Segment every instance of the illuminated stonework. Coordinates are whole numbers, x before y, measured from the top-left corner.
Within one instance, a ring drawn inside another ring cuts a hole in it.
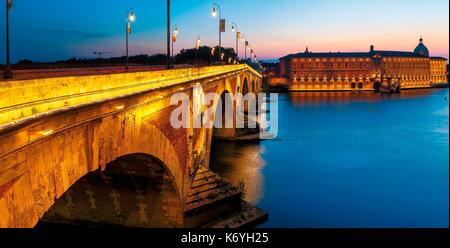
[[[345,91],[358,90],[362,91],[383,90],[394,90],[432,87],[433,83],[443,83],[447,82],[446,73],[446,59],[438,57],[429,57],[422,53],[393,51],[376,51],[372,45],[369,52],[321,53],[314,53],[306,49],[305,53],[291,54],[280,59],[280,72],[281,76],[289,80],[289,89],[293,91]],[[421,41],[420,46],[425,47]]]
[[[437,83],[441,84],[449,82],[448,81],[446,75],[446,71],[447,61],[445,58],[433,57],[434,58],[430,58],[430,66],[431,80],[433,83]]]
[[[192,96],[195,87],[202,84],[204,94],[214,94],[219,96],[226,92],[233,94],[243,93],[243,89],[248,88],[253,94],[262,90],[262,78],[260,74],[247,65],[232,65],[230,66],[198,68],[90,76],[50,78],[31,80],[5,81],[0,91],[0,227],[33,227],[52,206],[61,197],[79,180],[89,173],[100,170],[105,171],[118,160],[140,156],[156,161],[166,171],[159,176],[169,176],[174,189],[162,198],[165,202],[154,205],[141,203],[146,199],[139,191],[133,196],[136,201],[127,201],[138,204],[142,217],[138,222],[143,225],[147,224],[145,217],[152,210],[162,210],[162,214],[178,217],[178,213],[162,207],[184,207],[199,166],[208,168],[212,141],[214,134],[214,128],[173,128],[170,122],[170,117],[176,107],[170,103],[170,97],[174,94],[182,92]],[[99,198],[110,194],[97,194],[92,190],[88,190],[85,202],[92,204],[87,209],[98,211]],[[113,194],[107,202],[118,205],[117,195]],[[163,223],[164,226],[177,226],[182,222],[176,218],[174,223]],[[124,212],[116,206],[109,206],[111,211]],[[194,120],[194,112],[189,111],[189,119]],[[239,132],[235,131],[227,134],[237,136]],[[173,191],[177,191],[177,197],[171,197]]]
[[[9,126],[45,115],[91,104],[121,98],[135,94],[161,89],[193,81],[206,81],[214,79],[220,76],[225,76],[245,70],[251,71],[251,73],[260,76],[260,74],[246,64],[222,66],[193,68],[159,71],[140,72],[100,75],[45,78],[26,80],[13,80],[1,82],[2,86],[0,89],[0,130],[4,127]],[[120,110],[126,107],[120,103],[115,109]]]

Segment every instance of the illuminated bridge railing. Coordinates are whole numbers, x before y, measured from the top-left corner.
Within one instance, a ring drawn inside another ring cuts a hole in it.
[[[0,130],[16,125],[29,120],[55,112],[132,95],[175,85],[187,82],[195,81],[244,70],[248,70],[257,75],[262,76],[248,65],[231,65],[229,66],[220,66],[182,69],[141,72],[101,75],[63,77],[10,81],[0,81]]]

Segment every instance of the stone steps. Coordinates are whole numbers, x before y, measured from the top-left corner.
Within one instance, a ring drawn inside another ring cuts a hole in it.
[[[221,184],[214,184],[206,185],[200,190],[194,190],[189,196],[186,202],[185,213],[192,211],[222,200],[236,197],[240,197],[242,193],[238,190],[229,184],[225,184],[219,183]]]
[[[205,178],[200,180],[194,181],[191,187],[193,188],[205,185],[205,184],[209,184],[213,182],[215,182],[215,180],[213,180],[217,177],[213,176],[208,176],[210,177],[205,177]]]
[[[216,221],[203,226],[203,228],[250,228],[255,227],[262,224],[268,220],[268,214],[259,208],[256,207],[247,202],[243,201],[240,211],[221,218]]]
[[[268,219],[266,213],[242,201],[242,194],[241,190],[233,186],[210,171],[201,167],[195,177],[185,206],[184,219],[184,225],[189,228],[225,226],[236,226],[241,222],[243,226],[256,224],[260,221],[264,222],[264,218]]]

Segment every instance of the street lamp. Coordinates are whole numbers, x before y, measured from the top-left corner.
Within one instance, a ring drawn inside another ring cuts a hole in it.
[[[198,68],[198,51],[200,47],[201,43],[201,41],[200,36],[197,36],[196,41],[196,65]]]
[[[172,38],[171,55],[171,60],[170,67],[173,68],[174,68],[174,43],[176,42],[178,33],[178,29],[177,25],[174,25],[172,29]]]
[[[171,67],[172,60],[171,57],[170,36],[171,20],[171,4],[170,0],[167,0],[167,15],[166,13],[167,23],[166,31],[167,33],[166,41],[167,49],[167,69],[170,69]]]
[[[129,35],[131,32],[131,23],[135,22],[136,18],[135,14],[133,9],[129,9],[127,13],[126,26],[126,69],[129,69]]]
[[[244,44],[245,60],[246,62],[247,58],[247,48],[248,44],[247,37],[243,34],[241,32],[240,37],[242,42],[243,40]]]
[[[239,59],[239,46],[240,32],[238,31],[238,27],[236,23],[232,23],[232,32],[236,32],[236,49],[237,59]]]
[[[4,79],[12,79],[13,73],[12,75],[12,70],[10,62],[10,46],[9,27],[9,11],[12,6],[12,0],[6,0],[6,63],[4,71]]]
[[[211,48],[211,66],[213,63],[213,57],[215,53],[215,48],[213,48],[215,47]]]
[[[219,54],[221,54],[221,33],[224,32],[225,32],[225,21],[221,16],[221,9],[219,4],[215,3],[214,2],[211,13],[213,17],[219,17]]]
[[[248,42],[248,40],[246,46],[247,46],[247,50],[250,54],[252,50],[252,49]],[[250,55],[250,59],[251,61],[251,57]],[[247,61],[247,58],[246,59]]]

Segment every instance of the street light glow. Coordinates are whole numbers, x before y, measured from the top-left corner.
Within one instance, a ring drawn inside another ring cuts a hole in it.
[[[131,11],[128,18],[129,22],[135,22],[136,18],[134,11]]]
[[[129,9],[127,13],[126,30],[126,65],[125,67],[128,71],[129,67],[129,35],[131,32],[131,25],[135,20],[136,18],[133,8]]]
[[[212,13],[211,13],[213,17],[217,17],[217,10],[216,6],[213,6],[212,11]]]
[[[200,36],[197,36],[196,41],[196,49],[198,50],[199,49],[201,44],[201,40]]]

